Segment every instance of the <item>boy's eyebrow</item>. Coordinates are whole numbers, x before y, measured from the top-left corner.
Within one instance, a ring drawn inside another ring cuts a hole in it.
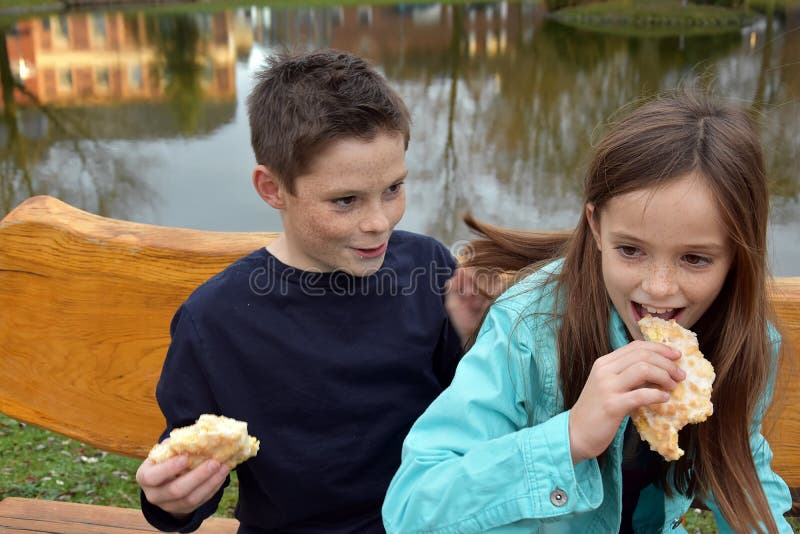
[[[699,251],[720,252],[725,249],[725,245],[714,242],[707,242],[705,243],[686,243],[681,245],[682,248]],[[641,244],[646,242],[633,235],[622,232],[610,232],[610,236],[611,240],[628,242],[636,244]]]
[[[356,196],[363,193],[363,190],[346,189],[338,190],[335,189],[328,192],[329,195],[333,197],[340,198],[351,196]],[[408,175],[408,170],[403,175],[389,182],[389,185],[394,185],[405,180]]]

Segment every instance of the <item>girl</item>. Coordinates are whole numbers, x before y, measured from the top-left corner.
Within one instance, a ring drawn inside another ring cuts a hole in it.
[[[768,195],[762,154],[755,125],[745,113],[689,92],[657,98],[616,124],[597,147],[585,183],[585,208],[575,231],[568,235],[509,232],[473,222],[472,226],[490,240],[476,243],[472,267],[497,266],[514,269],[549,256],[551,261],[508,290],[492,306],[473,345],[460,364],[454,380],[413,426],[403,446],[402,465],[390,485],[382,511],[387,532],[562,532],[567,533],[684,532],[680,519],[695,497],[705,502],[715,513],[720,531],[792,532],[783,515],[792,506],[788,487],[770,468],[772,452],[759,430],[772,390],[781,339],[768,320],[766,249]],[[680,445],[687,453],[678,461],[666,462],[641,441],[627,414],[634,408],[663,401],[685,376],[675,363],[680,355],[662,344],[643,341],[636,322],[648,314],[674,320],[697,333],[702,350],[717,372],[712,398],[716,413],[703,423],[688,425],[680,431]]]

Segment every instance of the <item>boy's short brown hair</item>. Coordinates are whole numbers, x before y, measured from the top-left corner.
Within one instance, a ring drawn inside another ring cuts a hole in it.
[[[403,135],[407,148],[410,135],[410,115],[403,101],[382,76],[364,59],[348,52],[329,49],[299,54],[281,54],[268,59],[266,68],[257,74],[257,83],[247,100],[251,133],[251,141],[257,163],[270,169],[289,191],[294,193],[294,179],[308,170],[316,155],[332,141],[345,138],[372,139],[380,132],[396,132]]]

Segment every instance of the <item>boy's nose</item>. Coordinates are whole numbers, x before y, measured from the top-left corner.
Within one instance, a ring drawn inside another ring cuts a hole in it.
[[[360,226],[363,232],[376,233],[382,233],[388,231],[390,228],[390,223],[386,213],[380,209],[374,209],[376,210],[371,210],[362,218]]]
[[[669,265],[654,265],[649,268],[644,277],[642,283],[642,288],[650,295],[656,297],[668,296],[677,292],[678,286],[673,266]]]

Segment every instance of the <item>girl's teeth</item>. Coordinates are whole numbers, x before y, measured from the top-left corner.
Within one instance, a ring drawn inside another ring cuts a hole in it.
[[[674,308],[655,308],[647,306],[643,306],[649,313],[660,314],[671,312]]]

